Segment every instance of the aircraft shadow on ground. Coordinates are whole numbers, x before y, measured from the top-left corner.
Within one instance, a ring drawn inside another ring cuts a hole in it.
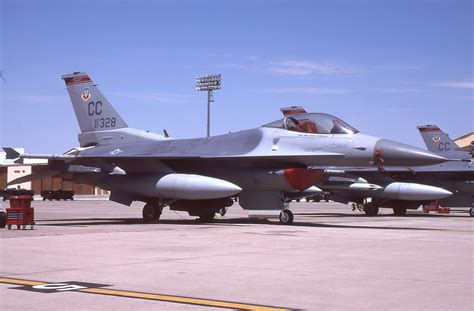
[[[79,219],[54,219],[48,220],[44,219],[40,221],[54,222],[43,225],[48,226],[72,226],[93,226],[116,225],[142,225],[146,226],[157,225],[202,225],[202,228],[206,228],[214,226],[239,226],[260,224],[265,225],[286,227],[290,229],[298,227],[333,228],[348,229],[370,229],[393,230],[405,230],[428,231],[445,231],[444,229],[432,228],[400,227],[363,225],[345,224],[338,224],[318,223],[303,221],[298,221],[296,216],[295,221],[292,225],[285,225],[281,224],[277,221],[271,221],[267,219],[244,218],[218,219],[211,223],[204,223],[197,220],[187,219],[174,220],[170,219],[160,220],[159,222],[151,223],[144,223],[142,219],[138,218],[101,218]],[[40,222],[38,225],[42,225]]]
[[[316,217],[346,217],[350,218],[352,217],[372,219],[381,218],[420,218],[439,217],[443,218],[460,217],[470,217],[467,211],[456,211],[449,214],[423,214],[419,213],[417,214],[413,214],[409,213],[403,216],[396,216],[392,214],[382,214],[375,216],[367,216],[363,213],[357,214],[329,213],[295,213],[295,216]]]

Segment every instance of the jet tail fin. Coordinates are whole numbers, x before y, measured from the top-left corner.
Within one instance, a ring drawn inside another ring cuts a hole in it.
[[[456,151],[460,149],[451,138],[436,125],[425,125],[423,126],[419,126],[417,127],[426,145],[428,150],[437,153],[443,152]]]
[[[82,133],[104,131],[125,128],[129,127],[127,124],[100,91],[85,72],[76,72],[63,75],[62,78],[65,82],[76,116],[80,129]]]
[[[128,127],[127,123],[123,119],[104,96],[86,73],[82,72],[74,72],[74,73],[62,75],[62,79],[65,81],[81,132],[78,136],[79,142],[81,147],[88,147],[100,145],[105,145],[120,144],[141,141],[157,141],[169,138],[154,133]]]

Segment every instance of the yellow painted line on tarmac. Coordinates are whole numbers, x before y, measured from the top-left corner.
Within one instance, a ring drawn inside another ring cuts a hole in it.
[[[34,281],[29,280],[17,279],[8,278],[0,277],[0,283],[12,284],[17,285],[32,285],[32,286],[36,285],[40,285],[45,284],[44,282]]]
[[[287,308],[275,307],[234,302],[197,298],[176,296],[151,293],[102,288],[86,288],[77,290],[77,292],[114,296],[129,298],[153,300],[165,302],[188,304],[206,307],[213,307],[229,309],[265,311],[275,311],[292,310]],[[0,283],[4,283],[18,285],[32,285],[30,286],[49,284],[44,282],[20,279],[6,278],[0,277]]]
[[[175,296],[158,294],[119,290],[100,288],[89,288],[80,290],[78,291],[98,294],[119,296],[123,297],[145,299],[171,302],[204,306],[244,310],[256,310],[261,311],[265,310],[272,311],[279,311],[288,310],[290,309],[282,308],[248,304],[205,299]]]

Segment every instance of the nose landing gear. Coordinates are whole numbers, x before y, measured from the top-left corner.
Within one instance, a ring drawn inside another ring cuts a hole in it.
[[[289,225],[293,223],[293,219],[294,219],[293,213],[289,210],[287,209],[283,209],[285,210],[282,210],[279,216],[280,223],[287,225]]]

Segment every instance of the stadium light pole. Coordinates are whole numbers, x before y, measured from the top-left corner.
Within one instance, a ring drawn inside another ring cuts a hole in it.
[[[210,137],[210,103],[214,101],[212,95],[213,90],[217,90],[221,88],[221,74],[210,74],[212,75],[196,76],[196,91],[207,91],[207,137]]]

